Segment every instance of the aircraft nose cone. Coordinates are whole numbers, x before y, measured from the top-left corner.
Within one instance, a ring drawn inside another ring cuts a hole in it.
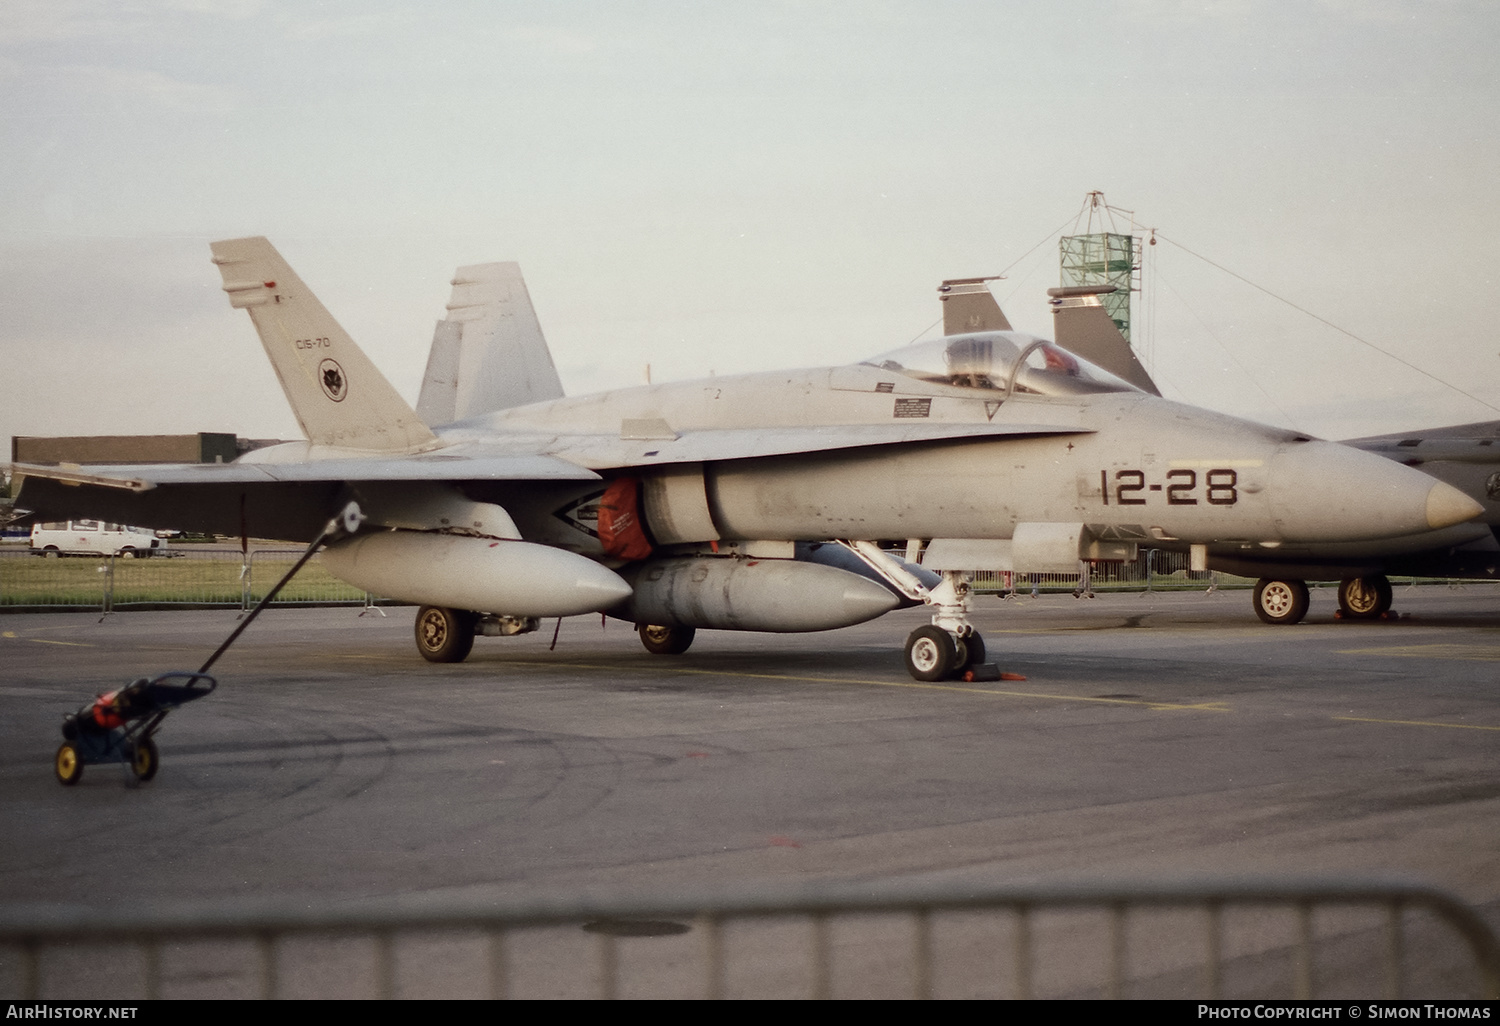
[[[1428,494],[1426,504],[1426,514],[1428,525],[1435,530],[1467,521],[1483,512],[1483,506],[1478,502],[1455,487],[1439,481],[1432,486]]]
[[[1460,491],[1417,470],[1375,454],[1330,442],[1308,441],[1283,448],[1271,460],[1268,494],[1282,539],[1296,541],[1347,541],[1408,536],[1460,523],[1482,511],[1480,506]]]

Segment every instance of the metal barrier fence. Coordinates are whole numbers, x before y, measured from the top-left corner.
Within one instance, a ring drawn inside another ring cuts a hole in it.
[[[1316,881],[1008,887],[843,885],[711,898],[676,896],[660,900],[541,900],[514,902],[405,900],[196,908],[0,909],[0,986],[22,999],[205,997],[892,997],[1449,998],[1500,998],[1500,941],[1474,910],[1441,891],[1401,882]]]
[[[120,609],[199,608],[252,608],[295,562],[302,550],[256,549],[245,556],[233,549],[173,549],[170,557],[128,558],[118,555],[91,557],[39,558],[25,549],[0,551],[0,611],[92,609],[107,613]],[[374,597],[329,575],[316,556],[288,584],[273,604],[283,605],[373,604]]]

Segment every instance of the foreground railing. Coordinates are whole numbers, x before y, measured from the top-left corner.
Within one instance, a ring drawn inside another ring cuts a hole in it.
[[[606,900],[459,901],[398,898],[349,903],[218,905],[186,908],[0,909],[0,968],[10,971],[9,991],[20,998],[211,996],[273,997],[354,996],[764,997],[911,996],[1293,997],[1500,997],[1500,941],[1475,911],[1444,892],[1407,883],[1314,881],[1013,887],[840,885],[729,896]],[[104,968],[129,966],[130,981]]]

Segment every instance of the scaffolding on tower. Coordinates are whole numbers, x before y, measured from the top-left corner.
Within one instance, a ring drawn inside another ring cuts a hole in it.
[[[1063,236],[1060,240],[1061,283],[1064,287],[1087,286],[1115,286],[1116,291],[1101,296],[1105,310],[1127,342],[1131,340],[1131,310],[1133,294],[1140,291],[1141,241],[1134,234],[1117,231],[1113,210],[1106,204],[1102,190],[1088,193],[1076,224],[1084,227],[1084,233]]]

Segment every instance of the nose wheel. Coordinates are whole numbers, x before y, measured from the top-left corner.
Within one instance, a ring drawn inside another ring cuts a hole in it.
[[[1264,578],[1257,583],[1253,593],[1253,602],[1256,614],[1265,623],[1275,625],[1294,624],[1300,622],[1306,615],[1309,605],[1309,594],[1305,582],[1300,580],[1283,580]]]
[[[920,681],[936,681],[956,678],[972,667],[984,661],[986,650],[982,636],[976,632],[960,637],[934,625],[927,625],[914,630],[908,637],[905,649],[906,667],[913,678]]]

